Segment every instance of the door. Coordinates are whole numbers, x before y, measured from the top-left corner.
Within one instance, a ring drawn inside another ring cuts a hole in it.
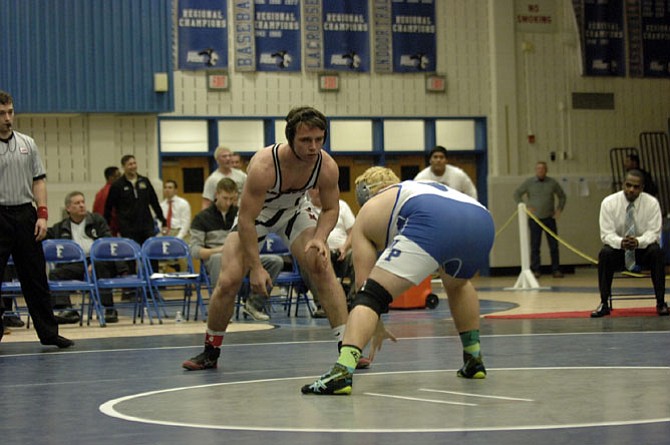
[[[164,157],[162,160],[162,181],[173,180],[177,182],[178,188],[178,195],[187,200],[191,207],[192,218],[202,209],[202,192],[204,187],[204,183],[210,172],[210,165],[211,155],[196,157]]]

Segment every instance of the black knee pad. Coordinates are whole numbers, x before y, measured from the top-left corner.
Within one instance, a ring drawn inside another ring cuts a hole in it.
[[[380,315],[388,312],[389,306],[393,299],[389,292],[384,287],[374,280],[368,278],[355,296],[352,305],[352,309],[359,304],[370,308]]]

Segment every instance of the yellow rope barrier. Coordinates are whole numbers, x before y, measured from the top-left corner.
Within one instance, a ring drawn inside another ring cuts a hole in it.
[[[526,209],[526,214],[532,219],[546,232],[555,239],[574,253],[590,262],[595,265],[599,264],[597,260],[581,252],[571,245],[562,239],[554,232],[539,220],[536,216]],[[622,272],[622,274],[625,275],[639,278],[646,277],[646,275],[638,273],[627,271]]]
[[[559,242],[574,253],[595,265],[599,264],[597,260],[583,253],[562,239],[554,232],[539,220],[536,216],[526,209],[526,214],[538,224],[542,229]],[[494,235],[496,239],[509,225],[518,213],[518,208]],[[647,275],[639,273],[627,271],[623,271],[622,274],[628,276],[639,278],[647,277]]]
[[[495,238],[497,238],[502,231],[507,228],[507,227],[513,220],[518,213],[518,208],[509,218],[503,225],[495,234]]]

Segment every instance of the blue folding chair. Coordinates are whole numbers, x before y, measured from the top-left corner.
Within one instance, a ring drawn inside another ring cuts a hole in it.
[[[141,248],[135,241],[126,238],[112,237],[106,237],[95,240],[90,251],[90,260],[93,266],[93,281],[96,287],[97,298],[100,302],[100,289],[135,289],[135,300],[133,304],[133,323],[135,323],[138,316],[143,324],[145,315],[149,318],[150,323],[153,324],[152,309],[162,325],[162,318],[156,302],[147,291],[149,284],[144,261],[141,252]],[[129,262],[134,265],[135,274],[129,274],[124,276],[111,278],[99,278],[95,271],[95,264],[99,262],[118,262],[120,261]]]
[[[290,315],[293,299],[295,295],[295,311],[294,315],[298,316],[299,307],[300,301],[304,302],[310,315],[313,316],[313,309],[308,296],[308,287],[301,274],[296,260],[291,255],[290,249],[284,242],[282,238],[273,233],[267,235],[259,253],[291,257],[293,267],[291,271],[284,271],[279,274],[274,282],[274,285],[286,289],[286,292],[280,295],[271,297],[269,302],[272,303],[273,299],[282,299],[288,315]]]
[[[22,297],[22,289],[18,278],[15,278],[10,281],[4,281],[4,277],[0,277],[3,280],[0,284],[0,293],[3,298],[11,298],[13,307],[11,308],[5,308],[5,315],[10,315],[15,316],[21,319],[21,314],[25,314],[27,318],[26,328],[30,328],[30,316],[27,307],[20,306],[18,302],[18,297]],[[7,263],[7,267],[15,265],[14,264],[12,256],[10,255]]]
[[[142,252],[149,281],[149,290],[153,298],[161,307],[166,318],[165,306],[167,302],[161,293],[161,289],[182,289],[185,297],[181,300],[182,310],[187,321],[190,317],[191,297],[194,289],[196,294],[196,302],[195,321],[199,312],[206,314],[205,308],[201,291],[203,284],[207,287],[207,282],[203,282],[202,274],[195,272],[192,258],[187,243],[180,238],[168,236],[148,238],[142,245]],[[177,262],[181,260],[186,263],[186,271],[161,274],[153,269],[152,262],[163,261]]]
[[[59,264],[66,264],[81,263],[83,267],[83,276],[81,280],[73,279],[61,280],[49,279],[48,283],[49,287],[52,292],[76,292],[81,294],[81,299],[80,310],[83,316],[88,299],[87,322],[89,326],[93,311],[95,312],[101,327],[107,326],[104,319],[104,311],[99,299],[97,291],[88,269],[89,263],[83,250],[80,245],[73,241],[68,239],[61,239],[53,240],[49,239],[42,242],[45,259],[49,268],[54,267]],[[80,327],[83,323],[83,317],[79,321]]]

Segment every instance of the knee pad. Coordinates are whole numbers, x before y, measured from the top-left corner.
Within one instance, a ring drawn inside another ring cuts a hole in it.
[[[389,306],[393,299],[389,292],[384,287],[374,280],[370,279],[367,279],[362,287],[356,294],[353,301],[352,308],[358,305],[362,305],[370,308],[380,315],[388,312]]]

